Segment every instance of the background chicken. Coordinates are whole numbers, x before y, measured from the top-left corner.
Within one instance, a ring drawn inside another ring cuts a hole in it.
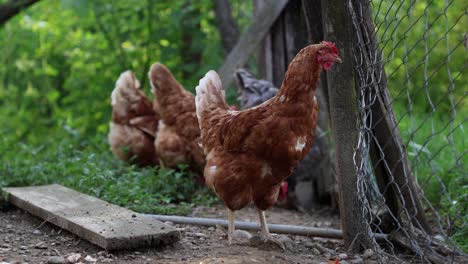
[[[323,197],[317,197],[319,192],[316,188],[322,187],[325,183],[320,184],[318,177],[322,169],[331,169],[329,168],[323,168],[322,162],[324,159],[323,149],[327,148],[326,138],[321,128],[317,125],[316,137],[305,158],[299,163],[290,177],[281,186],[277,205],[288,208],[295,209],[302,211],[306,211],[311,209],[316,205],[317,200]],[[245,109],[256,106],[266,101],[276,95],[278,89],[270,81],[256,79],[252,74],[245,69],[238,69],[235,74],[236,81],[239,94],[240,108]],[[332,189],[331,185],[324,188]]]
[[[281,184],[291,174],[294,167],[305,157],[314,139],[318,112],[318,105],[314,95],[322,67],[326,70],[330,69],[334,62],[340,62],[336,46],[328,41],[302,49],[290,64],[281,88],[275,96],[259,106],[241,111],[232,110],[225,101],[221,81],[215,71],[208,72],[196,88],[196,108],[201,130],[201,137],[204,150],[207,154],[207,162],[204,172],[206,182],[224,202],[228,209],[229,224],[228,235],[230,242],[234,231],[234,212],[253,202],[257,209],[261,226],[261,237],[265,240],[271,239],[263,212],[276,202]]]
[[[175,167],[179,164],[184,163],[189,165],[193,170],[201,172],[205,163],[205,157],[202,149],[199,144],[200,140],[200,130],[195,111],[195,98],[193,94],[185,90],[177,81],[170,71],[162,64],[156,63],[151,66],[149,73],[149,78],[155,98],[154,104],[155,110],[159,113],[161,118],[159,122],[156,139],[154,145],[162,166],[171,167]]]
[[[130,70],[121,74],[111,95],[112,113],[112,119],[110,123],[110,130],[108,135],[108,139],[112,152],[123,161],[131,161],[141,165],[155,165],[158,161],[153,143],[158,124],[159,118],[158,114],[153,109],[153,104],[140,89],[140,85],[134,74]]]

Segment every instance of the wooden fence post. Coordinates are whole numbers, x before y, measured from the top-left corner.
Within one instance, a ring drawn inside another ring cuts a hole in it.
[[[354,71],[352,49],[352,37],[351,32],[352,21],[347,8],[347,0],[322,0],[322,10],[325,39],[335,42],[339,50],[343,63],[334,66],[327,74],[327,80],[330,108],[330,118],[335,147],[335,160],[339,191],[340,214],[345,246],[354,253],[367,248],[373,248],[374,244],[364,215],[362,201],[358,199],[357,180],[357,174],[353,159],[354,151],[358,141],[358,128],[356,91],[354,85]]]

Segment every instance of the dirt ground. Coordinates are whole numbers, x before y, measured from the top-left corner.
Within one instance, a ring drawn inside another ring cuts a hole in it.
[[[157,249],[145,249],[134,251],[106,252],[94,245],[66,231],[44,222],[40,219],[13,207],[9,206],[0,211],[0,264],[13,263],[198,263],[336,263],[376,263],[373,251],[362,255],[347,254],[340,240],[325,239],[296,236],[275,236],[286,244],[287,249],[283,250],[275,245],[255,244],[252,239],[240,238],[229,247],[224,231],[219,228],[182,225],[174,225],[181,231],[181,240],[173,245]],[[267,222],[278,224],[301,225],[339,228],[339,220],[337,216],[325,211],[319,212],[312,215],[275,208],[267,212]],[[194,208],[192,216],[227,219],[227,214],[225,209],[219,206],[209,208]],[[236,213],[236,220],[245,221],[257,221],[256,212],[253,208],[246,208]]]

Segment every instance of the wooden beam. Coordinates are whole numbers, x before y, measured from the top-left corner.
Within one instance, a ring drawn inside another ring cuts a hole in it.
[[[340,214],[345,246],[353,252],[358,252],[368,248],[372,248],[376,245],[370,235],[370,230],[366,224],[367,220],[363,211],[364,206],[358,195],[357,184],[357,174],[354,163],[354,149],[358,143],[357,116],[357,100],[354,84],[354,70],[352,48],[352,38],[351,31],[352,21],[348,11],[346,0],[321,0],[325,39],[335,42],[339,50],[343,63],[335,66],[327,73],[327,80],[330,108],[330,118],[333,136],[335,144],[336,170],[339,190]]]
[[[272,2],[267,5],[264,5],[257,15],[254,18],[252,22],[245,32],[240,38],[233,50],[228,55],[224,63],[218,71],[223,84],[224,89],[226,89],[230,86],[234,79],[234,73],[236,69],[245,65],[248,60],[250,55],[255,51],[258,45],[268,32],[270,28],[276,20],[288,2],[288,0],[277,0]]]
[[[40,0],[11,0],[9,1],[4,3],[0,5],[0,26],[7,22],[9,19],[13,18],[13,17],[24,9],[25,9],[39,1]]]

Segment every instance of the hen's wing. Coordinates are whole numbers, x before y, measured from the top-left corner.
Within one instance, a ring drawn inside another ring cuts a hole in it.
[[[143,116],[135,117],[129,120],[129,124],[132,126],[136,127],[149,135],[153,137],[156,137],[156,133],[158,126],[158,118],[154,115],[146,115],[148,116]]]
[[[129,161],[134,162],[142,166],[151,165],[155,165],[158,161],[153,144],[154,138],[138,129],[138,128],[126,125],[118,124],[111,122],[108,137],[111,150],[118,158],[124,161]]]
[[[182,138],[174,131],[173,132],[173,127],[169,127],[165,125],[163,121],[160,121],[156,138],[154,144],[156,151],[159,155],[160,162],[162,166],[166,167],[175,168],[179,164],[184,163],[188,163],[188,147],[186,141]]]
[[[304,156],[310,145],[315,131],[303,132],[303,126],[297,126],[297,122],[308,122],[312,128],[318,113],[318,106],[315,102],[311,115],[304,118],[301,112],[309,112],[300,104],[276,104],[278,98],[274,97],[258,106],[241,111],[234,111],[226,104],[219,77],[214,71],[209,71],[197,87],[197,94],[196,98],[197,112],[202,132],[203,147],[207,153],[214,148],[221,146],[224,150],[232,152],[251,152],[261,158],[273,161],[285,160],[286,163],[294,164]]]

